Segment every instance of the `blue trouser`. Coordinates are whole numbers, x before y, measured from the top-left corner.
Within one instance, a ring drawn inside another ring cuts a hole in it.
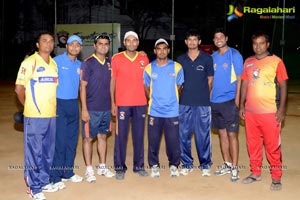
[[[79,114],[78,99],[66,100],[61,99],[57,99],[57,116],[56,137],[56,141],[54,158],[52,168],[50,174],[50,181],[54,183],[60,182],[62,178],[71,178],[74,174],[73,170],[74,168],[74,162],[76,151],[76,147],[78,142],[79,120]]]
[[[179,166],[180,162],[180,153],[179,130],[179,124],[178,117],[166,118],[157,117],[149,116],[148,119],[148,159],[149,165],[151,168],[154,164],[160,166],[159,159],[159,151],[161,139],[163,131],[164,131],[166,147],[166,152],[168,157],[169,165],[169,166],[173,165],[177,167]]]
[[[191,141],[192,133],[194,132],[195,141],[197,153],[200,164],[200,169],[206,169],[210,168],[211,164],[211,138],[210,134],[211,124],[211,110],[210,106],[192,106],[180,105],[179,110],[180,114],[179,115],[179,132],[180,136],[181,158],[183,168],[193,168],[193,159],[191,151]]]
[[[42,187],[49,184],[49,174],[53,159],[55,147],[55,137],[56,117],[50,118],[33,118],[25,117],[24,120],[24,178],[27,185],[34,194],[38,193],[42,191]]]
[[[145,123],[146,105],[144,106],[118,106],[117,115],[117,121],[118,127],[117,125],[118,132],[115,136],[114,157],[114,166],[116,171],[126,171],[127,167],[125,163],[126,157],[127,142],[128,138],[129,124],[130,118],[132,122],[132,129],[133,155],[133,171],[136,172],[144,169],[144,127]]]

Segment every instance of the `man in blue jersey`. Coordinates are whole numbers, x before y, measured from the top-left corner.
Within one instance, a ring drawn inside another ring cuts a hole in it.
[[[85,177],[86,181],[91,183],[96,181],[92,164],[93,146],[93,139],[97,137],[97,148],[99,160],[99,164],[97,167],[97,174],[109,178],[115,176],[106,165],[107,139],[107,136],[110,132],[111,109],[110,92],[111,70],[111,61],[107,56],[110,46],[110,38],[107,33],[103,33],[96,36],[94,40],[94,45],[95,53],[85,59],[81,66],[80,95],[82,110],[81,116],[82,120],[83,151],[86,168]]]
[[[239,119],[239,114],[238,109],[240,94],[241,76],[243,69],[243,59],[240,53],[236,49],[232,48],[227,45],[228,37],[226,33],[223,29],[218,28],[215,32],[213,41],[218,50],[212,55],[214,64],[215,77],[213,83],[211,100],[212,112],[212,128],[219,129],[219,136],[220,146],[224,164],[215,171],[215,175],[219,176],[231,173],[231,181],[235,182],[239,180],[237,165],[238,165],[239,143],[238,139]]]
[[[183,68],[185,80],[180,98],[179,116],[180,126],[179,124],[182,169],[180,172],[181,175],[186,175],[194,169],[193,160],[194,162],[191,151],[191,141],[192,133],[194,132],[196,148],[200,164],[200,168],[202,172],[202,176],[210,176],[211,160],[211,141],[210,136],[211,118],[210,95],[214,73],[212,60],[211,56],[200,50],[199,46],[201,42],[200,35],[197,30],[192,29],[187,32],[185,42],[188,48],[188,52],[182,55],[177,59]]]
[[[160,166],[159,159],[159,149],[163,130],[165,135],[166,149],[169,162],[170,172],[170,177],[175,177],[179,176],[178,167],[180,163],[179,129],[179,123],[178,119],[179,111],[179,90],[184,81],[184,77],[182,68],[180,64],[168,59],[168,55],[170,51],[169,46],[167,41],[163,39],[159,39],[155,42],[154,51],[156,59],[146,66],[144,73],[144,82],[146,94],[149,100],[148,117],[148,161],[151,168],[151,177],[156,178],[160,176],[159,170]]]
[[[66,49],[67,51],[60,55],[54,57],[55,62],[57,63],[59,84],[57,88],[57,101],[56,114],[57,114],[55,151],[54,158],[50,174],[50,181],[60,189],[64,189],[66,187],[62,180],[67,180],[73,182],[80,182],[84,179],[73,172],[76,148],[78,142],[79,124],[79,108],[78,101],[79,83],[81,62],[77,58],[82,48],[82,40],[78,35],[73,35],[67,39]]]

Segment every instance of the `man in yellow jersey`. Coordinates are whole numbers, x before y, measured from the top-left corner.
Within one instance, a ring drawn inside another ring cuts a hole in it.
[[[39,33],[36,44],[38,51],[23,61],[20,67],[17,77],[15,91],[19,100],[24,106],[24,178],[28,188],[28,192],[34,200],[40,200],[46,199],[43,192],[54,192],[58,190],[58,188],[49,183],[49,174],[53,159],[55,147],[56,112],[56,90],[58,81],[57,65],[50,55],[54,48],[54,36],[48,32]]]

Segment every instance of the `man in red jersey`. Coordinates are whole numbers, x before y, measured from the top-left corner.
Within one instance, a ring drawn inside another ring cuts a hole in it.
[[[287,80],[288,78],[284,63],[279,57],[269,53],[268,49],[270,44],[268,35],[262,32],[252,35],[252,44],[255,55],[248,58],[244,64],[244,70],[242,76],[240,112],[240,117],[245,120],[247,146],[250,159],[251,174],[242,180],[242,183],[247,184],[261,180],[261,173],[263,154],[263,144],[265,147],[266,155],[269,162],[272,181],[270,189],[273,190],[281,190],[282,163],[281,158],[281,144],[280,137],[281,123],[284,119],[285,113],[285,108],[287,96]]]
[[[125,163],[129,125],[130,118],[132,122],[132,136],[134,153],[133,158],[133,171],[141,176],[148,176],[148,174],[144,168],[144,128],[147,102],[144,90],[143,77],[144,68],[149,62],[148,57],[144,54],[139,53],[137,50],[139,43],[138,35],[132,31],[127,31],[124,37],[124,45],[126,50],[116,54],[112,58],[111,65],[112,63],[112,73],[110,89],[111,93],[112,115],[116,117],[116,129],[114,153],[114,164],[116,172],[116,179],[120,180],[124,179],[125,174],[127,167]]]

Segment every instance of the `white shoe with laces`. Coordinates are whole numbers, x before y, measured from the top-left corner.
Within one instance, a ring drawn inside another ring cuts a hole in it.
[[[66,187],[66,185],[61,181],[59,182],[52,184],[60,190],[67,188]]]
[[[171,178],[174,178],[179,176],[179,172],[177,167],[173,165],[171,165],[170,168],[170,174]]]
[[[30,194],[30,197],[34,200],[46,200],[46,198],[43,192],[39,192],[41,193],[34,194]]]
[[[108,177],[106,178],[111,178],[115,176],[116,175],[107,168],[98,168],[97,173],[98,175]]]
[[[90,171],[86,170],[85,177],[86,181],[90,183],[92,183],[96,182],[96,177],[94,175],[94,171],[92,170]]]
[[[202,169],[202,176],[207,177],[208,177],[212,174],[210,174],[210,169]]]
[[[48,184],[42,187],[42,191],[45,192],[51,192],[49,193],[54,192],[55,192],[59,190],[57,186],[56,186],[51,183]]]
[[[160,174],[158,165],[153,165],[151,168],[151,177],[154,178],[159,178],[160,176]]]
[[[83,181],[83,177],[80,176],[76,174],[73,175],[73,176],[67,179],[62,178],[64,179],[61,180],[65,182],[66,181],[75,182],[73,183],[82,182]]]
[[[192,169],[194,168],[182,168],[180,172],[180,175],[186,176],[187,175],[194,170]]]

